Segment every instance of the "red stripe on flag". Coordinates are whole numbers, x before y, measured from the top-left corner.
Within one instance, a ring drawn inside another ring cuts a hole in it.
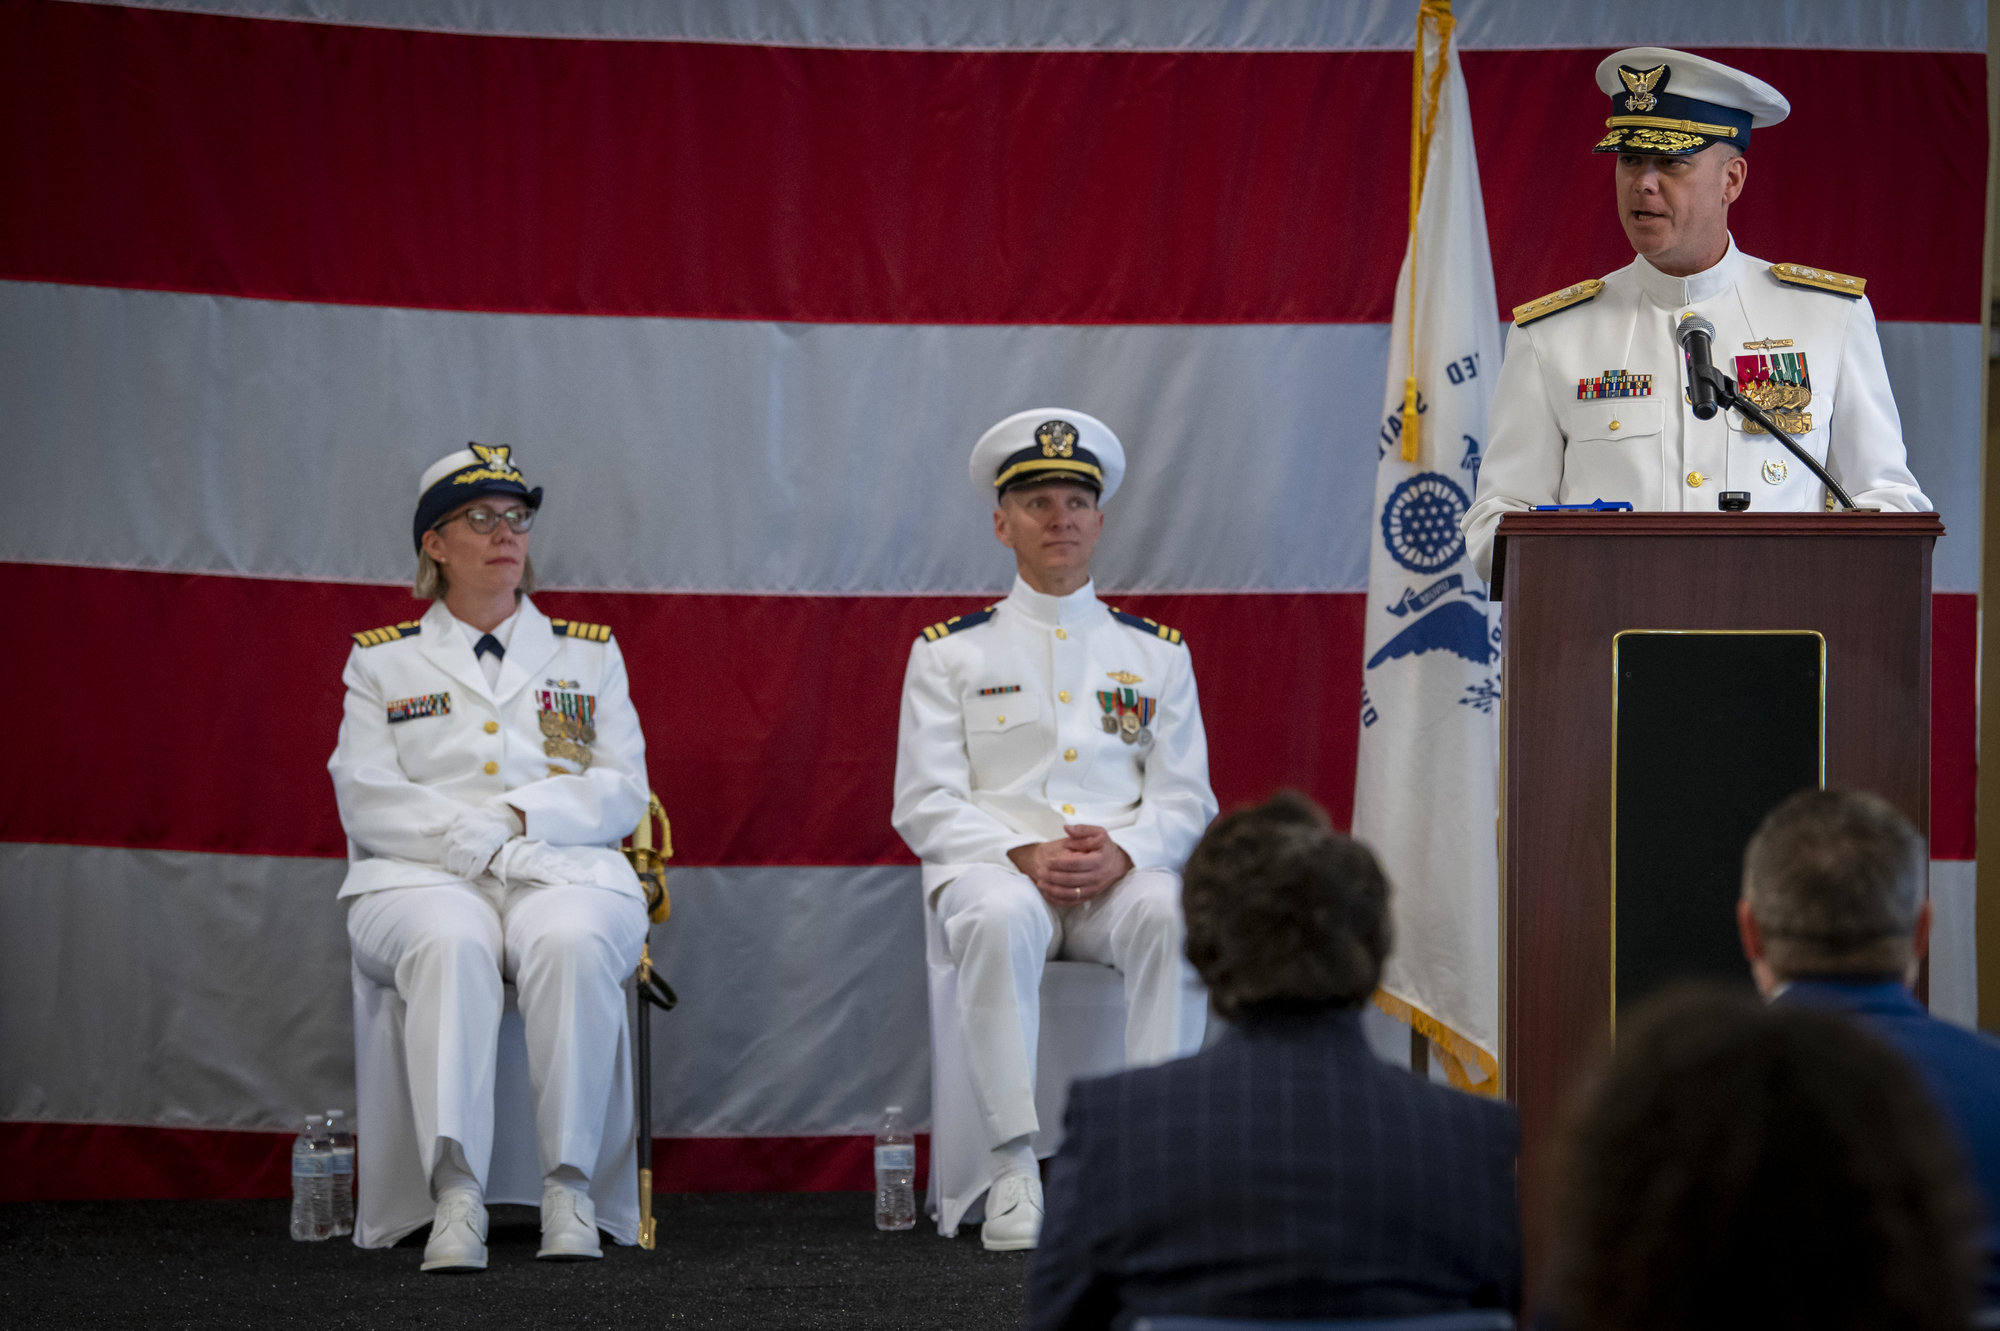
[[[0,1202],[110,1200],[229,1200],[289,1197],[293,1134],[80,1123],[0,1122]],[[655,1193],[864,1191],[873,1189],[872,1139],[864,1136],[655,1138],[653,1163]],[[916,1188],[921,1192],[927,1181],[929,1134],[917,1134]]]
[[[62,625],[0,665],[0,692],[17,699],[49,696],[49,681],[61,681],[65,705],[18,708],[12,752],[29,757],[0,770],[0,840],[286,855],[343,856],[344,846],[325,763],[336,741],[348,633],[413,617],[420,609],[396,588],[0,563],[0,595],[18,622]],[[979,605],[973,597],[824,597],[547,593],[536,600],[547,613],[612,625],[627,659],[648,741],[650,776],[674,823],[678,863],[851,865],[913,862],[889,824],[899,693],[909,647],[922,626]],[[1344,825],[1351,809],[1360,678],[1362,597],[1348,594],[1142,595],[1117,598],[1123,607],[1183,629],[1195,653],[1217,792],[1226,803],[1257,799],[1284,785],[1311,793]]]
[[[0,101],[10,132],[0,140],[0,272],[17,277],[392,306],[879,322],[1313,322],[1384,318],[1402,249],[1406,139],[1377,131],[1376,112],[1408,94],[1405,56],[887,52],[679,43],[512,39],[14,2],[0,8]]]
[[[17,278],[387,306],[898,323],[1387,322],[1406,231],[1407,56],[1394,53],[905,52],[472,36],[3,0],[0,20],[0,274]],[[1785,88],[1797,108],[1788,123],[1760,133],[1735,233],[1751,253],[1862,274],[1884,319],[1978,321],[1983,228],[1984,60],[1978,53],[1768,50],[1713,52]],[[1588,153],[1609,107],[1591,79],[1598,51],[1470,52],[1465,58],[1502,308],[1629,262],[1609,189],[1610,159]],[[1833,207],[1798,202],[1806,182],[1835,182]]]

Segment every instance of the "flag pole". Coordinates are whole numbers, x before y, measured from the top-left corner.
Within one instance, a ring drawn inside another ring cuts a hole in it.
[[[1455,25],[1449,0],[1420,0],[1415,34],[1412,105],[1409,216],[1408,220],[1410,281],[1409,357],[1402,415],[1401,457],[1407,463],[1418,459],[1418,402],[1416,340],[1418,220],[1432,135],[1435,127],[1450,37]],[[1427,26],[1434,30],[1438,44],[1437,60],[1426,87],[1425,68],[1425,35]]]

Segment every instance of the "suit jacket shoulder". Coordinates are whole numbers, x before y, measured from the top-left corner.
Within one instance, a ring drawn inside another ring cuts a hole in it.
[[[1071,1089],[1064,1146],[1051,1167],[1047,1221],[1031,1282],[1030,1327],[1100,1324],[1091,1308],[1125,1317],[1169,1314],[1278,1319],[1403,1316],[1482,1306],[1515,1308],[1520,1294],[1520,1236],[1514,1173],[1519,1131],[1513,1107],[1428,1084],[1375,1058],[1360,1032],[1358,1013],[1347,1012],[1253,1033],[1234,1030],[1194,1057],[1078,1083]]]

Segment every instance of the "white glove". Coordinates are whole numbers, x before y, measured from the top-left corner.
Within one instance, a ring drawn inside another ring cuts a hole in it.
[[[520,834],[512,819],[488,809],[466,808],[457,814],[445,836],[443,857],[446,869],[458,877],[471,880],[486,873],[497,852],[511,839]]]
[[[542,841],[517,838],[507,842],[494,859],[493,872],[503,885],[510,888],[520,886],[553,887],[580,881],[581,871],[569,858]]]

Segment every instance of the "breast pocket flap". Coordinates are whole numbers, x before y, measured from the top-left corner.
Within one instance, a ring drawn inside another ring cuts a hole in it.
[[[970,697],[964,700],[963,707],[965,726],[968,733],[997,733],[1011,730],[1038,720],[1041,714],[1041,699],[1039,693],[1022,692]]]
[[[1604,440],[1615,441],[1646,435],[1657,435],[1662,430],[1663,406],[1658,399],[1613,399],[1577,403],[1571,417],[1571,442]]]

